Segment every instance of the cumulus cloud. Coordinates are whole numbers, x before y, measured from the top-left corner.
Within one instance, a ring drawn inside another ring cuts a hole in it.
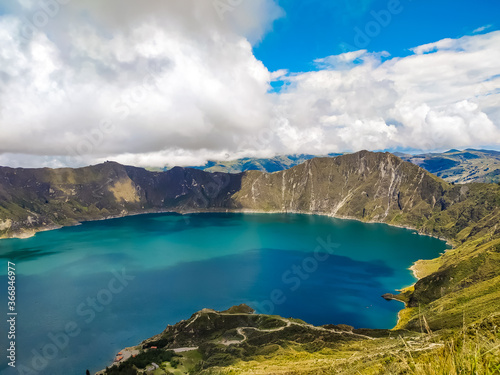
[[[234,4],[222,14],[209,2],[178,0],[160,2],[151,0],[142,2],[115,0],[103,1],[52,1],[49,8],[34,1],[24,0],[10,5],[10,12],[0,17],[0,151],[8,161],[15,154],[63,156],[69,164],[80,164],[125,153],[146,154],[173,149],[196,150],[218,150],[231,143],[233,133],[244,134],[266,126],[271,115],[272,106],[268,96],[271,73],[253,56],[251,40],[258,41],[280,13],[278,7],[271,1],[263,0],[226,3]]]
[[[272,73],[253,54],[253,48],[272,27],[273,20],[284,15],[273,0],[225,1],[171,0],[167,1],[97,0],[19,0],[6,4],[6,13],[0,16],[0,165],[25,166],[77,166],[109,160],[144,166],[183,165],[203,164],[207,159],[230,159],[247,156],[267,157],[279,153],[323,153],[364,149],[413,148],[425,150],[499,144],[500,32],[444,40],[415,48],[409,57],[389,59],[387,52],[369,53],[363,50],[316,60],[317,71],[296,74],[283,69]],[[272,81],[284,81],[282,92],[271,90]]]
[[[395,58],[383,61],[384,54],[368,54],[365,50],[320,59],[320,71],[287,76],[288,88],[280,94],[282,110],[292,127],[303,129],[311,127],[319,132],[318,138],[323,140],[302,152],[325,152],[367,149],[383,149],[400,148],[430,150],[500,144],[500,114],[498,106],[500,101],[500,32],[444,40],[412,49],[415,54],[402,58]]]

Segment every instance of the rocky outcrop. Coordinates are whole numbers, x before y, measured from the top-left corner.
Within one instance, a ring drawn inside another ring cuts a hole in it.
[[[260,209],[295,212],[321,213],[339,217],[348,217],[362,220],[410,224],[415,212],[420,216],[424,213],[428,216],[442,209],[440,203],[443,196],[452,186],[414,165],[405,162],[389,153],[373,153],[365,151],[335,158],[321,158],[313,159],[289,170],[271,174],[256,172],[247,172],[242,179],[242,188],[235,195],[234,199],[241,208]]]
[[[204,210],[231,206],[231,197],[240,188],[241,176],[217,173],[213,174],[193,169],[175,168],[166,172],[149,172],[140,168],[130,167],[111,162],[99,165],[76,169],[26,169],[0,168],[0,237],[24,236],[35,231],[73,224],[86,220],[93,220],[138,213],[175,210],[180,211]]]

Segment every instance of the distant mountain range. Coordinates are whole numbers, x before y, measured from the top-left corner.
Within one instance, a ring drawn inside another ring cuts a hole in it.
[[[271,173],[288,169],[319,156],[307,154],[296,154],[294,155],[281,155],[270,158],[245,158],[229,161],[209,161],[205,166],[193,166],[192,168],[203,170],[209,172],[240,173],[247,171],[259,171]],[[343,155],[339,153],[333,153],[326,155],[321,155],[321,157],[333,157]]]
[[[487,182],[485,183],[500,182],[500,151],[466,149],[465,151],[453,150],[442,153],[430,153],[414,155],[402,153],[393,153],[398,157],[419,166],[451,183]],[[271,173],[291,168],[317,156],[305,154],[297,155],[283,155],[270,158],[245,158],[229,161],[209,161],[205,166],[195,166],[191,168],[212,172],[237,173],[255,170]],[[342,155],[333,153],[324,156],[331,157]]]
[[[394,154],[406,161],[411,162],[442,178],[447,181],[455,183],[484,182],[488,183],[495,182],[500,182],[500,152],[489,150],[481,150],[467,149],[463,151],[455,150],[450,150],[444,153],[433,153],[414,155],[396,153]]]

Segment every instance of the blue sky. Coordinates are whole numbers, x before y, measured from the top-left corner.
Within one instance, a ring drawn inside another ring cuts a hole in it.
[[[80,166],[111,160],[137,166],[202,165],[208,160],[222,160],[246,157],[268,157],[279,154],[322,154],[363,150],[388,150],[442,151],[453,148],[500,148],[500,0],[457,1],[403,0],[155,0],[0,0],[0,165],[23,166]],[[213,4],[227,4],[223,17]]]
[[[369,22],[376,21],[372,12],[381,13],[388,11],[391,0],[278,0],[279,5],[285,10],[285,16],[275,21],[272,29],[254,49],[255,56],[262,61],[269,70],[287,69],[294,72],[315,70],[314,60],[320,58],[358,49],[354,39],[357,34],[356,28],[364,31]],[[388,51],[391,56],[405,56],[411,53],[410,48],[448,38],[458,38],[465,35],[472,35],[475,30],[485,26],[489,26],[484,32],[498,30],[500,26],[500,1],[494,0],[461,1],[441,0],[435,1],[427,0],[399,0],[400,7],[394,7],[399,13],[391,15],[390,23],[381,27],[378,35],[369,38],[369,42],[365,48],[370,52]]]

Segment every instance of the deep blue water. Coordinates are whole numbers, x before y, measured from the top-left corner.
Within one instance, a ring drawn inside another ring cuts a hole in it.
[[[7,260],[16,263],[17,281],[17,317],[16,328],[17,366],[15,370],[7,367],[6,317],[2,322],[0,373],[9,374],[25,373],[76,375],[99,370],[111,362],[116,352],[162,331],[166,326],[188,318],[195,312],[206,307],[221,310],[236,304],[246,303],[263,313],[271,313],[298,318],[314,324],[341,323],[370,328],[392,328],[403,304],[382,300],[381,295],[412,284],[416,280],[408,269],[415,260],[434,258],[447,248],[445,243],[434,238],[416,235],[414,231],[377,224],[368,224],[319,216],[287,214],[196,214],[183,216],[174,214],[151,214],[96,222],[40,233],[30,239],[0,240],[0,308],[5,318],[7,311]]]

